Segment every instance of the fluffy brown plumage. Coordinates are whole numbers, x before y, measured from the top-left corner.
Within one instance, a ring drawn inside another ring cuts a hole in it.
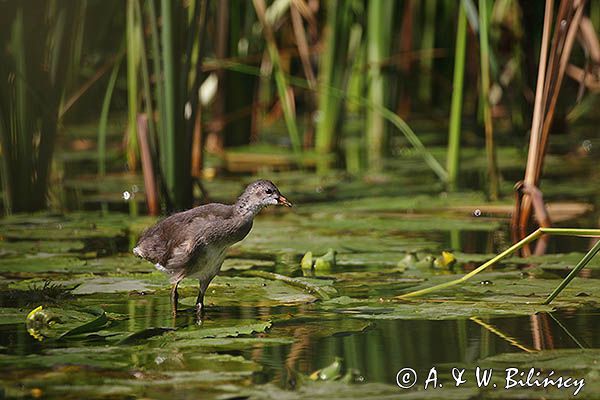
[[[198,277],[200,285],[196,308],[199,317],[203,311],[203,300],[207,287],[220,270],[227,249],[247,236],[252,227],[254,217],[266,206],[274,204],[292,206],[271,181],[259,180],[249,185],[244,191],[235,204],[229,205],[214,203],[201,206],[169,216],[143,232],[133,253],[137,256],[152,262],[156,268],[166,273],[173,284],[172,295],[173,312],[176,312],[177,302],[177,287],[180,281],[187,277]]]

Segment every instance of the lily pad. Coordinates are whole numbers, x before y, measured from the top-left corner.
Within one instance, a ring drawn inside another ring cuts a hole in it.
[[[437,303],[387,304],[381,307],[365,306],[361,306],[339,310],[337,311],[349,314],[356,318],[371,319],[394,319],[407,320],[405,319],[434,320],[465,319],[473,317],[507,316],[522,315],[532,315],[542,311],[553,311],[555,307],[536,304],[508,304],[497,302],[484,301],[476,302],[449,302]]]
[[[87,261],[73,257],[57,256],[55,257],[31,257],[9,258],[4,258],[0,259],[0,273],[10,272],[11,273],[46,273],[50,272],[54,273],[81,272]]]
[[[95,307],[89,307],[77,310],[73,309],[65,309],[54,307],[42,307],[40,306],[28,314],[26,320],[28,332],[35,338],[41,341],[49,338],[56,339],[62,339],[100,330],[108,324],[108,320],[105,313],[101,308]]]
[[[17,308],[8,307],[4,308],[0,308],[0,325],[21,324],[24,322],[29,310],[22,308]]]
[[[175,331],[156,338],[151,339],[150,344],[157,347],[179,351],[186,351],[192,348],[203,351],[228,350],[241,350],[257,347],[287,344],[292,342],[291,338],[281,337],[257,337],[253,334],[262,333],[269,329],[273,324],[269,321],[240,320],[218,321],[209,321],[204,322],[201,327],[191,327]]]
[[[314,302],[317,298],[299,288],[294,287],[279,281],[250,277],[234,277],[218,276],[211,284],[208,289],[205,301],[207,305],[222,306],[263,306],[286,305],[295,305]],[[180,300],[181,305],[194,306],[196,302],[196,297],[188,297]]]
[[[40,253],[45,254],[63,254],[81,250],[83,250],[85,244],[81,241],[71,241],[67,240],[63,241],[47,240],[47,237],[45,240],[31,241],[32,240],[16,241],[0,241],[0,257],[21,257],[25,255],[35,255]]]
[[[145,291],[154,290],[165,286],[163,285],[150,283],[146,280],[140,280],[133,277],[96,277],[92,278],[77,280],[73,280],[76,282],[81,283],[72,293],[78,295],[100,293],[112,293],[136,291]]]

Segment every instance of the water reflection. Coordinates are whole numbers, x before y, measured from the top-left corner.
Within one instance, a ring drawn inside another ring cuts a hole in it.
[[[254,382],[274,382],[288,388],[296,373],[308,374],[331,363],[337,357],[343,358],[346,369],[355,368],[370,382],[393,383],[398,369],[410,367],[418,371],[425,371],[435,365],[475,365],[479,359],[502,353],[599,346],[598,337],[593,335],[599,327],[598,309],[565,310],[551,314],[541,313],[532,316],[449,320],[379,320],[365,324],[366,328],[355,331],[343,329],[353,318],[346,314],[328,314],[316,315],[310,305],[298,307],[210,307],[204,327],[217,326],[227,320],[271,320],[275,321],[268,335],[272,337],[292,337],[292,344],[267,346],[259,345],[244,351],[220,351],[227,354],[241,355],[262,365],[264,370],[255,374]],[[115,329],[133,332],[150,327],[193,327],[195,313],[182,311],[175,321],[171,316],[168,296],[130,294],[127,303],[118,297],[88,297],[85,303],[98,305],[117,317]],[[0,348],[2,353],[27,354],[40,352],[44,346],[28,335],[23,324],[0,325]],[[333,334],[326,334],[326,326],[341,326],[339,331]],[[52,346],[62,346],[57,342]],[[185,351],[194,352],[194,348]]]
[[[583,343],[595,345],[594,341],[590,341],[593,331],[598,328],[597,318],[590,318],[589,312],[578,313],[556,312],[551,319],[550,314],[542,313],[529,317],[517,317],[470,320],[437,321],[417,320],[379,320],[365,332],[344,334],[313,340],[307,333],[306,328],[298,327],[296,342],[292,345],[246,352],[246,355],[266,366],[257,380],[262,382],[273,380],[284,386],[291,377],[289,372],[294,371],[308,374],[331,363],[336,356],[344,358],[347,368],[357,368],[369,382],[380,382],[393,384],[397,371],[405,367],[410,367],[419,371],[426,371],[434,365],[475,365],[479,359],[503,353],[554,349],[577,348]],[[559,326],[556,320],[562,320]]]

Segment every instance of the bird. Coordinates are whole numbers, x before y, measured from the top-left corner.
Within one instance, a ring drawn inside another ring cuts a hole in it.
[[[195,310],[199,321],[204,313],[204,297],[209,284],[219,272],[229,247],[245,238],[252,229],[254,217],[264,208],[270,205],[280,205],[291,207],[292,205],[280,192],[273,182],[266,180],[257,180],[247,186],[235,203],[230,205],[215,203],[203,205],[170,215],[147,229],[141,234],[137,244],[133,249],[133,254],[154,264],[155,268],[167,274],[172,285],[171,292],[171,303],[173,315],[177,316],[178,286],[184,278],[196,277],[199,281],[199,290]]]

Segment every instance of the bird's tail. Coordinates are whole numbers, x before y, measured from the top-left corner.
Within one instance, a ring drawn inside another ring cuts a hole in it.
[[[144,256],[139,246],[136,246],[132,251],[134,255],[138,256],[136,257],[144,258]]]

